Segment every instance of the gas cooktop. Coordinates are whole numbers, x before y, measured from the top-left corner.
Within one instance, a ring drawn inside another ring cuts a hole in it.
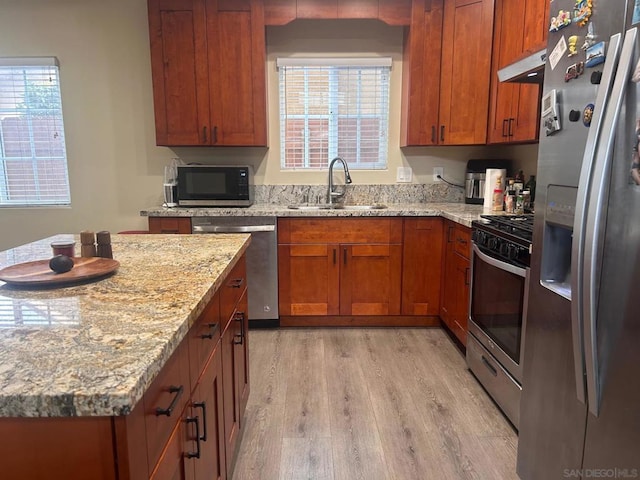
[[[493,255],[515,265],[528,267],[530,263],[531,246],[533,233],[533,214],[526,214],[522,215],[482,215],[480,220],[472,222],[472,238],[475,245],[483,251]]]
[[[475,226],[481,225],[485,227],[483,230],[487,230],[497,234],[503,234],[506,236],[513,237],[526,243],[530,244],[532,239],[533,231],[533,214],[525,214],[521,215],[481,215],[481,219]]]

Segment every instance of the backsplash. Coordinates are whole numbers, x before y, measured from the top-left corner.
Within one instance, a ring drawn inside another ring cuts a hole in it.
[[[401,204],[424,203],[439,203],[443,202],[462,203],[464,199],[464,193],[462,188],[452,186],[442,183],[435,184],[390,184],[368,185],[348,185],[344,199],[344,203],[351,204],[369,204],[378,203]],[[254,203],[259,204],[275,204],[280,205],[306,202],[311,203],[327,203],[327,185],[255,185],[255,192]],[[342,191],[344,185],[338,185],[337,190]]]

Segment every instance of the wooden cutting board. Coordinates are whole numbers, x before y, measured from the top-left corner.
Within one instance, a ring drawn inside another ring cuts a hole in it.
[[[83,282],[92,279],[96,279],[114,272],[120,265],[118,261],[99,257],[73,257],[74,266],[70,271],[58,274],[52,271],[49,267],[49,259],[22,263],[10,266],[0,270],[0,280],[12,285],[25,286],[60,286]]]

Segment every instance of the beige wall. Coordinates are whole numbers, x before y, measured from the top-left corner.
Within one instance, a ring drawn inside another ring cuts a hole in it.
[[[268,73],[270,116],[270,150],[259,148],[235,149],[180,148],[172,149],[155,147],[146,0],[2,0],[0,11],[0,56],[55,56],[59,58],[72,204],[71,208],[0,208],[0,250],[57,233],[76,232],[85,229],[118,231],[128,229],[146,228],[146,220],[137,214],[141,209],[161,203],[162,167],[175,155],[191,160],[254,164],[256,171],[256,182],[270,184],[320,184],[326,182],[326,172],[312,173],[280,172],[279,167],[277,76],[274,57],[302,52],[306,55],[343,53],[389,55],[393,58],[389,167],[387,171],[354,172],[355,183],[395,183],[397,166],[412,166],[417,182],[431,182],[432,166],[444,166],[446,178],[462,181],[466,159],[492,155],[505,156],[500,150],[483,147],[398,149],[402,31],[376,22],[350,22],[346,24],[331,22],[294,23],[289,26],[268,29]],[[535,158],[530,146],[509,149],[509,155]]]

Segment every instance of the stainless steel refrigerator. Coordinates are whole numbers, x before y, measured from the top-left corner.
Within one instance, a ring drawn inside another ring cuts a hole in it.
[[[550,30],[544,78],[533,245],[524,359],[517,470],[522,480],[574,478],[640,478],[640,185],[640,166],[637,153],[640,122],[640,88],[634,77],[639,57],[640,0],[592,0],[592,10],[587,12],[589,1],[551,0]],[[584,6],[586,18],[574,20]]]

